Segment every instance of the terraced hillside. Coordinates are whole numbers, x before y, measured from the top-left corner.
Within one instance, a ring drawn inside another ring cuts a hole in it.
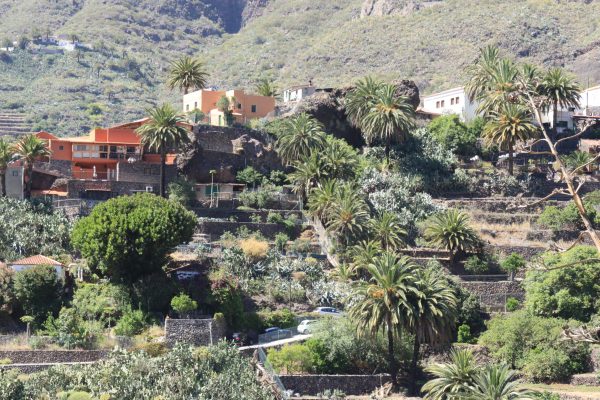
[[[195,0],[171,2],[163,0],[86,0],[20,1],[0,0],[0,41],[15,41],[24,36],[74,35],[89,47],[79,52],[46,53],[57,49],[34,43],[28,50],[0,54],[0,110],[10,109],[25,113],[33,129],[49,129],[60,134],[82,134],[95,125],[119,122],[142,115],[147,107],[163,101],[178,103],[179,94],[167,91],[163,84],[170,61],[184,54],[198,55],[204,59],[211,74],[210,85],[252,88],[259,77],[272,76],[280,88],[312,79],[319,86],[343,85],[367,74],[393,78],[413,78],[424,93],[463,83],[464,67],[473,61],[480,46],[495,43],[508,53],[524,60],[546,65],[564,65],[578,74],[582,82],[600,82],[600,66],[595,62],[600,54],[600,30],[596,16],[600,14],[600,2],[584,0],[509,0],[500,2],[489,0],[336,0]]]
[[[23,113],[5,112],[0,112],[0,137],[4,137],[6,136],[13,137],[17,137],[21,136],[30,132],[31,130],[29,126],[26,121],[26,117]]]

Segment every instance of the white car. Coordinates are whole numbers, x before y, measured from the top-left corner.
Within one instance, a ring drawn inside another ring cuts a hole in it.
[[[311,329],[310,325],[311,325],[318,321],[316,320],[302,320],[298,327],[297,328],[298,333],[302,334],[306,334],[310,333]]]

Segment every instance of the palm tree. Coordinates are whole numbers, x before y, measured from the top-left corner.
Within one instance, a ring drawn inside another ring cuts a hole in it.
[[[23,137],[15,144],[13,151],[23,160],[26,173],[26,183],[24,197],[27,199],[31,198],[32,179],[34,162],[38,159],[50,156],[51,152],[47,145],[47,143],[38,138],[34,133]]]
[[[0,138],[0,195],[4,198],[6,195],[6,173],[8,164],[11,160],[13,154],[9,144],[2,138]]]
[[[188,56],[184,56],[171,64],[171,69],[169,74],[168,85],[170,89],[177,88],[185,94],[189,92],[190,88],[197,89],[202,89],[206,87],[208,76],[203,63]]]
[[[349,310],[349,315],[356,323],[359,334],[377,335],[381,330],[387,334],[388,346],[388,355],[390,374],[393,386],[397,387],[397,381],[398,367],[395,355],[394,339],[401,336],[402,330],[407,324],[413,312],[411,300],[418,292],[416,285],[414,272],[416,267],[407,256],[398,257],[395,253],[385,252],[377,258],[367,268],[370,278],[368,282],[361,281],[358,285],[353,288],[352,298],[361,300],[354,301]]]
[[[309,195],[312,189],[317,186],[318,182],[327,176],[324,170],[322,161],[316,153],[314,153],[309,156],[297,162],[293,165],[294,171],[289,176],[290,181],[294,186],[293,191],[301,195],[305,198]]]
[[[457,300],[454,290],[449,286],[446,278],[437,270],[428,268],[426,269],[419,269],[417,276],[417,281],[419,293],[415,300],[414,308],[415,308],[414,318],[412,329],[415,335],[414,339],[413,352],[411,371],[413,375],[411,382],[414,384],[416,382],[418,366],[419,354],[421,344],[428,344],[433,345],[445,341],[449,341],[454,328],[455,316],[457,312]]]
[[[473,385],[465,398],[471,400],[532,400],[536,398],[535,393],[529,390],[519,388],[520,383],[517,379],[516,372],[512,370],[506,365],[487,365],[481,372],[475,375]]]
[[[297,161],[309,156],[314,152],[322,149],[325,145],[326,136],[322,124],[314,118],[306,113],[303,113],[287,119],[282,123],[282,131],[276,142],[275,147],[277,152],[284,163],[290,165]]]
[[[562,68],[552,68],[544,74],[538,87],[538,93],[545,97],[545,112],[551,109],[553,113],[552,128],[555,136],[557,133],[557,128],[558,108],[566,109],[571,108],[579,108],[580,104],[580,95],[581,89],[580,85],[576,82],[575,78],[569,75]]]
[[[360,128],[362,122],[371,109],[380,90],[384,83],[369,76],[358,81],[355,88],[348,93],[345,99],[345,104],[346,112],[350,120],[355,126]]]
[[[308,209],[310,214],[314,217],[319,218],[321,222],[326,223],[329,217],[329,214],[334,203],[337,195],[336,193],[340,184],[340,182],[334,179],[332,180],[327,179],[322,182],[320,186],[311,191],[308,197]]]
[[[352,179],[355,175],[360,161],[357,152],[348,144],[344,140],[335,138],[329,135],[326,138],[324,148],[320,151],[320,156],[327,174],[330,178],[341,179]]]
[[[328,231],[334,233],[341,242],[347,246],[351,240],[356,238],[366,230],[369,217],[368,207],[363,198],[354,188],[348,184],[341,187],[336,192],[336,197],[328,217],[326,228]]]
[[[361,241],[350,249],[350,255],[352,258],[352,262],[357,270],[366,269],[367,266],[372,263],[375,258],[381,254],[383,250],[380,241],[370,240]]]
[[[400,220],[397,215],[391,212],[385,211],[378,214],[375,218],[371,220],[371,230],[373,237],[381,242],[383,249],[388,250],[396,250],[402,247],[407,234],[406,230],[402,226]]]
[[[424,400],[455,400],[464,399],[468,394],[472,385],[479,368],[476,364],[475,359],[471,351],[463,349],[453,349],[450,354],[450,362],[442,364],[432,364],[424,370],[435,377],[430,380],[420,389],[425,393]]]
[[[256,91],[259,95],[267,97],[276,97],[278,96],[277,89],[273,81],[267,78],[261,78],[258,82],[256,86]]]
[[[360,126],[366,141],[370,145],[375,141],[381,141],[385,142],[385,150],[386,158],[389,162],[390,145],[393,141],[402,140],[414,125],[415,110],[406,97],[396,97],[396,87],[391,84],[384,84],[377,93],[370,109],[361,122]]]
[[[449,209],[433,216],[427,223],[424,234],[427,241],[433,245],[450,251],[450,263],[453,264],[457,252],[463,252],[480,246],[480,240],[476,232],[469,225],[469,218],[466,213],[453,209]]]
[[[189,143],[190,139],[188,134],[188,130],[181,124],[185,124],[185,117],[181,115],[169,104],[164,104],[161,106],[147,110],[150,120],[138,128],[136,132],[140,137],[142,144],[152,151],[157,151],[160,155],[161,159],[160,172],[160,195],[166,198],[166,178],[165,173],[166,157],[168,149],[177,149],[182,143]]]
[[[507,150],[509,163],[508,170],[509,174],[513,176],[514,170],[514,148],[517,142],[526,140],[533,137],[537,129],[531,122],[531,114],[527,108],[519,104],[507,103],[503,103],[498,110],[492,110],[489,115],[490,119],[484,127],[482,135],[488,144],[495,144],[501,149]]]
[[[471,102],[478,99],[481,95],[489,90],[490,86],[490,81],[489,77],[496,68],[500,60],[498,47],[493,46],[488,46],[481,49],[479,59],[468,69],[469,76],[471,77],[469,81],[465,86],[465,90]]]

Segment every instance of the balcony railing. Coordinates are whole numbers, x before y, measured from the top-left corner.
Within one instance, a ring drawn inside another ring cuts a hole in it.
[[[96,172],[87,170],[83,171],[72,171],[72,175],[74,179],[85,180],[97,180],[112,181],[116,181],[116,171],[112,170],[108,172],[104,171],[100,172]]]

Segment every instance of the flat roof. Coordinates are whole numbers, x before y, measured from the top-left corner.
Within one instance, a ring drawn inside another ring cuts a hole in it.
[[[460,86],[455,88],[447,89],[447,90],[431,94],[423,97],[424,99],[427,98],[442,95],[456,91],[464,91],[464,86]]]

